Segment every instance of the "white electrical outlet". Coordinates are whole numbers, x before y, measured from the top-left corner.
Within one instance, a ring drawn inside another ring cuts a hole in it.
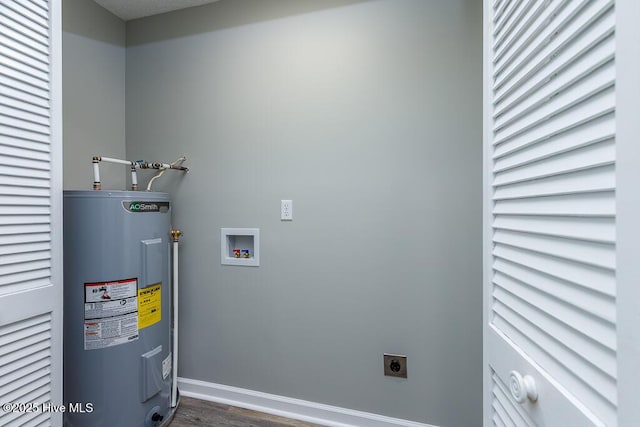
[[[292,210],[292,200],[281,200],[281,220],[291,221],[293,219]]]

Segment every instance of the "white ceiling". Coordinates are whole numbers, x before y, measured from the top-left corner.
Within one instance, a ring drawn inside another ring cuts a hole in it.
[[[95,0],[95,2],[125,21],[143,17],[172,11],[176,10],[205,4],[214,2],[219,0]]]

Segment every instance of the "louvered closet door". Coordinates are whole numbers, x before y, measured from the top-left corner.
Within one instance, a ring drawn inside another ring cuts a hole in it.
[[[486,372],[485,421],[496,426],[617,426],[616,312],[615,121],[615,9],[613,0],[486,0],[485,7],[485,281],[486,308],[485,349]],[[532,385],[530,398],[525,394],[527,383],[518,381],[518,374]],[[524,403],[516,402],[518,396],[524,396]]]
[[[60,59],[60,0],[0,0],[0,405],[0,426],[32,426],[61,425],[61,415],[39,411],[42,402],[62,403],[62,321],[61,244],[61,156]]]

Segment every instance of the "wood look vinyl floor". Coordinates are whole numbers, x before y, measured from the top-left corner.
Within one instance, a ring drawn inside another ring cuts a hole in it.
[[[285,418],[268,414],[231,406],[182,396],[181,400],[175,415],[168,427],[245,427],[322,427],[319,425]]]

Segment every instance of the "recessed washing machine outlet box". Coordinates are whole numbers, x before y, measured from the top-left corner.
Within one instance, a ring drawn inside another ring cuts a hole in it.
[[[246,266],[259,266],[259,251],[260,247],[259,236],[259,228],[221,228],[221,264],[225,265]]]

